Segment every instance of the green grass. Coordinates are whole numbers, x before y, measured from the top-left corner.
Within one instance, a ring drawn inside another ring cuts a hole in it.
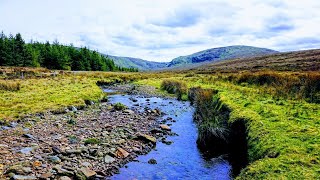
[[[89,138],[85,140],[84,143],[87,144],[100,144],[100,140],[99,140],[95,138]]]
[[[14,91],[0,90],[0,119],[14,120],[27,114],[57,109],[73,105],[84,105],[86,99],[95,100],[102,98],[104,94],[96,84],[97,81],[113,81],[110,79],[121,79],[124,81],[135,81],[135,84],[156,86],[160,91],[163,79],[169,79],[186,82],[188,88],[195,87],[210,88],[218,91],[218,95],[223,103],[231,110],[229,122],[237,121],[240,119],[245,119],[248,131],[248,149],[249,165],[239,173],[238,179],[320,179],[320,104],[306,102],[304,99],[288,98],[280,96],[274,96],[268,86],[250,85],[243,83],[238,84],[225,80],[217,75],[186,74],[164,72],[163,73],[82,73],[75,76],[66,76],[42,79],[10,80],[20,84],[20,90]]]
[[[118,102],[114,104],[114,109],[118,111],[122,110],[127,109],[127,108],[128,107],[123,104],[119,102]]]
[[[188,83],[188,87],[195,87],[200,86],[203,88],[211,88],[219,91],[219,95],[223,103],[231,109],[229,122],[245,119],[248,126],[249,164],[247,168],[243,169],[237,179],[316,179],[320,178],[320,104],[309,103],[302,100],[289,100],[271,96],[264,89],[267,87],[247,87],[220,80],[217,77],[209,75],[202,75],[195,77],[177,77],[176,80],[183,80]],[[150,79],[137,82],[142,84],[153,85],[157,87],[161,86],[161,80]]]
[[[16,82],[20,84],[20,90],[14,92],[10,91],[0,90],[0,119],[13,120],[24,116],[31,113],[43,112],[49,110],[53,110],[72,105],[83,105],[86,103],[84,101],[88,99],[93,100],[97,100],[103,97],[103,93],[100,88],[96,84],[96,80],[93,78],[80,77],[80,76],[69,77],[65,76],[67,77],[63,77],[40,79],[14,80],[9,80]]]

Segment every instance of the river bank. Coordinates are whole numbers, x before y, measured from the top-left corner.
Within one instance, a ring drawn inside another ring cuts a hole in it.
[[[156,109],[146,109],[140,112],[130,109],[117,110],[111,103],[93,104],[82,110],[77,110],[74,106],[63,113],[55,112],[49,112],[24,118],[23,122],[19,123],[15,127],[0,131],[0,170],[2,178],[25,179],[64,179],[73,178],[83,179],[92,177],[99,178],[103,178],[118,172],[118,169],[128,162],[133,160],[140,154],[144,154],[150,151],[156,145],[156,138],[160,138],[165,134],[170,133],[163,130],[159,127],[159,122],[155,120],[161,116],[161,112]],[[152,134],[150,130],[157,128],[156,134]]]

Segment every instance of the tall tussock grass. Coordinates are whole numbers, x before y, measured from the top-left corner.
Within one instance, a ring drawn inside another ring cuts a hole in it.
[[[19,91],[20,89],[20,83],[15,81],[0,80],[0,90],[9,91]]]
[[[246,83],[251,85],[266,86],[265,90],[269,93],[273,94],[273,95],[290,99],[296,99],[300,100],[303,99],[309,102],[316,103],[320,103],[320,73],[316,72],[296,73],[287,73],[271,71],[264,71],[260,72],[243,72],[238,74],[234,74],[230,75],[224,78],[235,83],[239,84]]]
[[[185,82],[181,81],[168,79],[164,79],[161,84],[161,89],[166,91],[171,94],[176,94],[179,101],[180,100],[181,100],[184,94],[185,95],[186,95],[188,91],[187,84]]]
[[[197,143],[200,149],[205,149],[211,152],[218,153],[223,150],[223,148],[227,146],[230,132],[228,122],[230,111],[228,107],[224,105],[217,94],[217,91],[210,89],[203,89],[199,87],[195,87],[190,89],[188,95],[190,101],[194,104],[195,108],[194,119],[198,126],[198,136]]]

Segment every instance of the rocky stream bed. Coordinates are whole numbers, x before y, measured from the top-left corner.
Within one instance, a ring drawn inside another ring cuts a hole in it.
[[[118,172],[118,169],[130,161],[134,161],[137,156],[149,152],[156,144],[156,138],[160,138],[171,133],[166,125],[161,125],[155,120],[161,116],[161,112],[156,109],[150,109],[146,108],[143,112],[139,112],[134,109],[115,110],[112,104],[107,102],[88,106],[83,110],[78,110],[75,107],[71,107],[67,110],[58,114],[49,112],[24,118],[22,122],[18,123],[13,123],[9,126],[3,126],[0,132],[0,175],[1,179],[73,179],[104,178]]]
[[[106,91],[112,94],[117,90],[131,95],[114,95],[113,102],[103,102],[95,104],[91,101],[85,108],[80,110],[72,106],[61,111],[48,112],[27,117],[17,123],[12,123],[8,126],[0,126],[0,179],[58,179],[62,180],[77,179],[132,179],[130,173],[125,173],[121,176],[112,176],[120,173],[123,168],[141,173],[145,167],[144,162],[154,167],[149,169],[150,173],[141,176],[151,176],[162,169],[175,169],[166,163],[173,163],[177,167],[181,168],[185,166],[185,173],[176,168],[173,173],[181,172],[181,178],[189,174],[189,178],[199,174],[189,171],[193,169],[201,175],[205,173],[210,180],[213,171],[223,174],[223,179],[229,179],[230,168],[227,162],[218,158],[209,163],[202,158],[195,145],[196,129],[192,122],[192,112],[182,115],[181,119],[189,119],[186,127],[182,121],[178,126],[174,127],[177,115],[169,116],[161,110],[160,106],[172,106],[172,110],[167,112],[174,112],[174,108],[179,108],[186,112],[185,107],[190,106],[185,104],[175,107],[172,98],[165,98],[153,88],[144,86],[138,87],[125,85],[109,87]],[[143,163],[128,166],[129,161],[139,163],[141,155],[146,154],[152,150],[163,155],[156,155],[159,159],[157,168],[157,159],[145,155]],[[117,99],[130,107],[122,109],[115,106]],[[175,139],[170,137],[178,137],[172,127],[188,136]],[[177,145],[172,145],[174,152],[168,153],[174,139]],[[162,162],[161,158],[172,158],[172,160]],[[157,152],[158,145],[160,150],[165,152]],[[166,103],[160,105],[157,101]],[[139,177],[139,173],[132,176]],[[174,174],[168,174],[166,176],[174,176]],[[210,168],[217,164],[216,168]],[[186,160],[189,156],[190,161]],[[180,163],[183,161],[188,163]],[[189,138],[189,140],[182,139]]]

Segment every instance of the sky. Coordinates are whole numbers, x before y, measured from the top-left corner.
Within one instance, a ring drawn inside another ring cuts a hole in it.
[[[97,50],[102,53],[111,55],[135,57],[158,62],[168,61],[179,56],[186,55],[210,48],[234,45],[247,45],[268,48],[279,51],[292,51],[306,49],[320,48],[320,0],[231,0],[227,1],[223,0],[0,0],[0,30],[7,34],[21,33],[27,43],[32,39],[41,42],[58,40],[62,44],[72,44],[78,47],[86,46],[93,50]]]

